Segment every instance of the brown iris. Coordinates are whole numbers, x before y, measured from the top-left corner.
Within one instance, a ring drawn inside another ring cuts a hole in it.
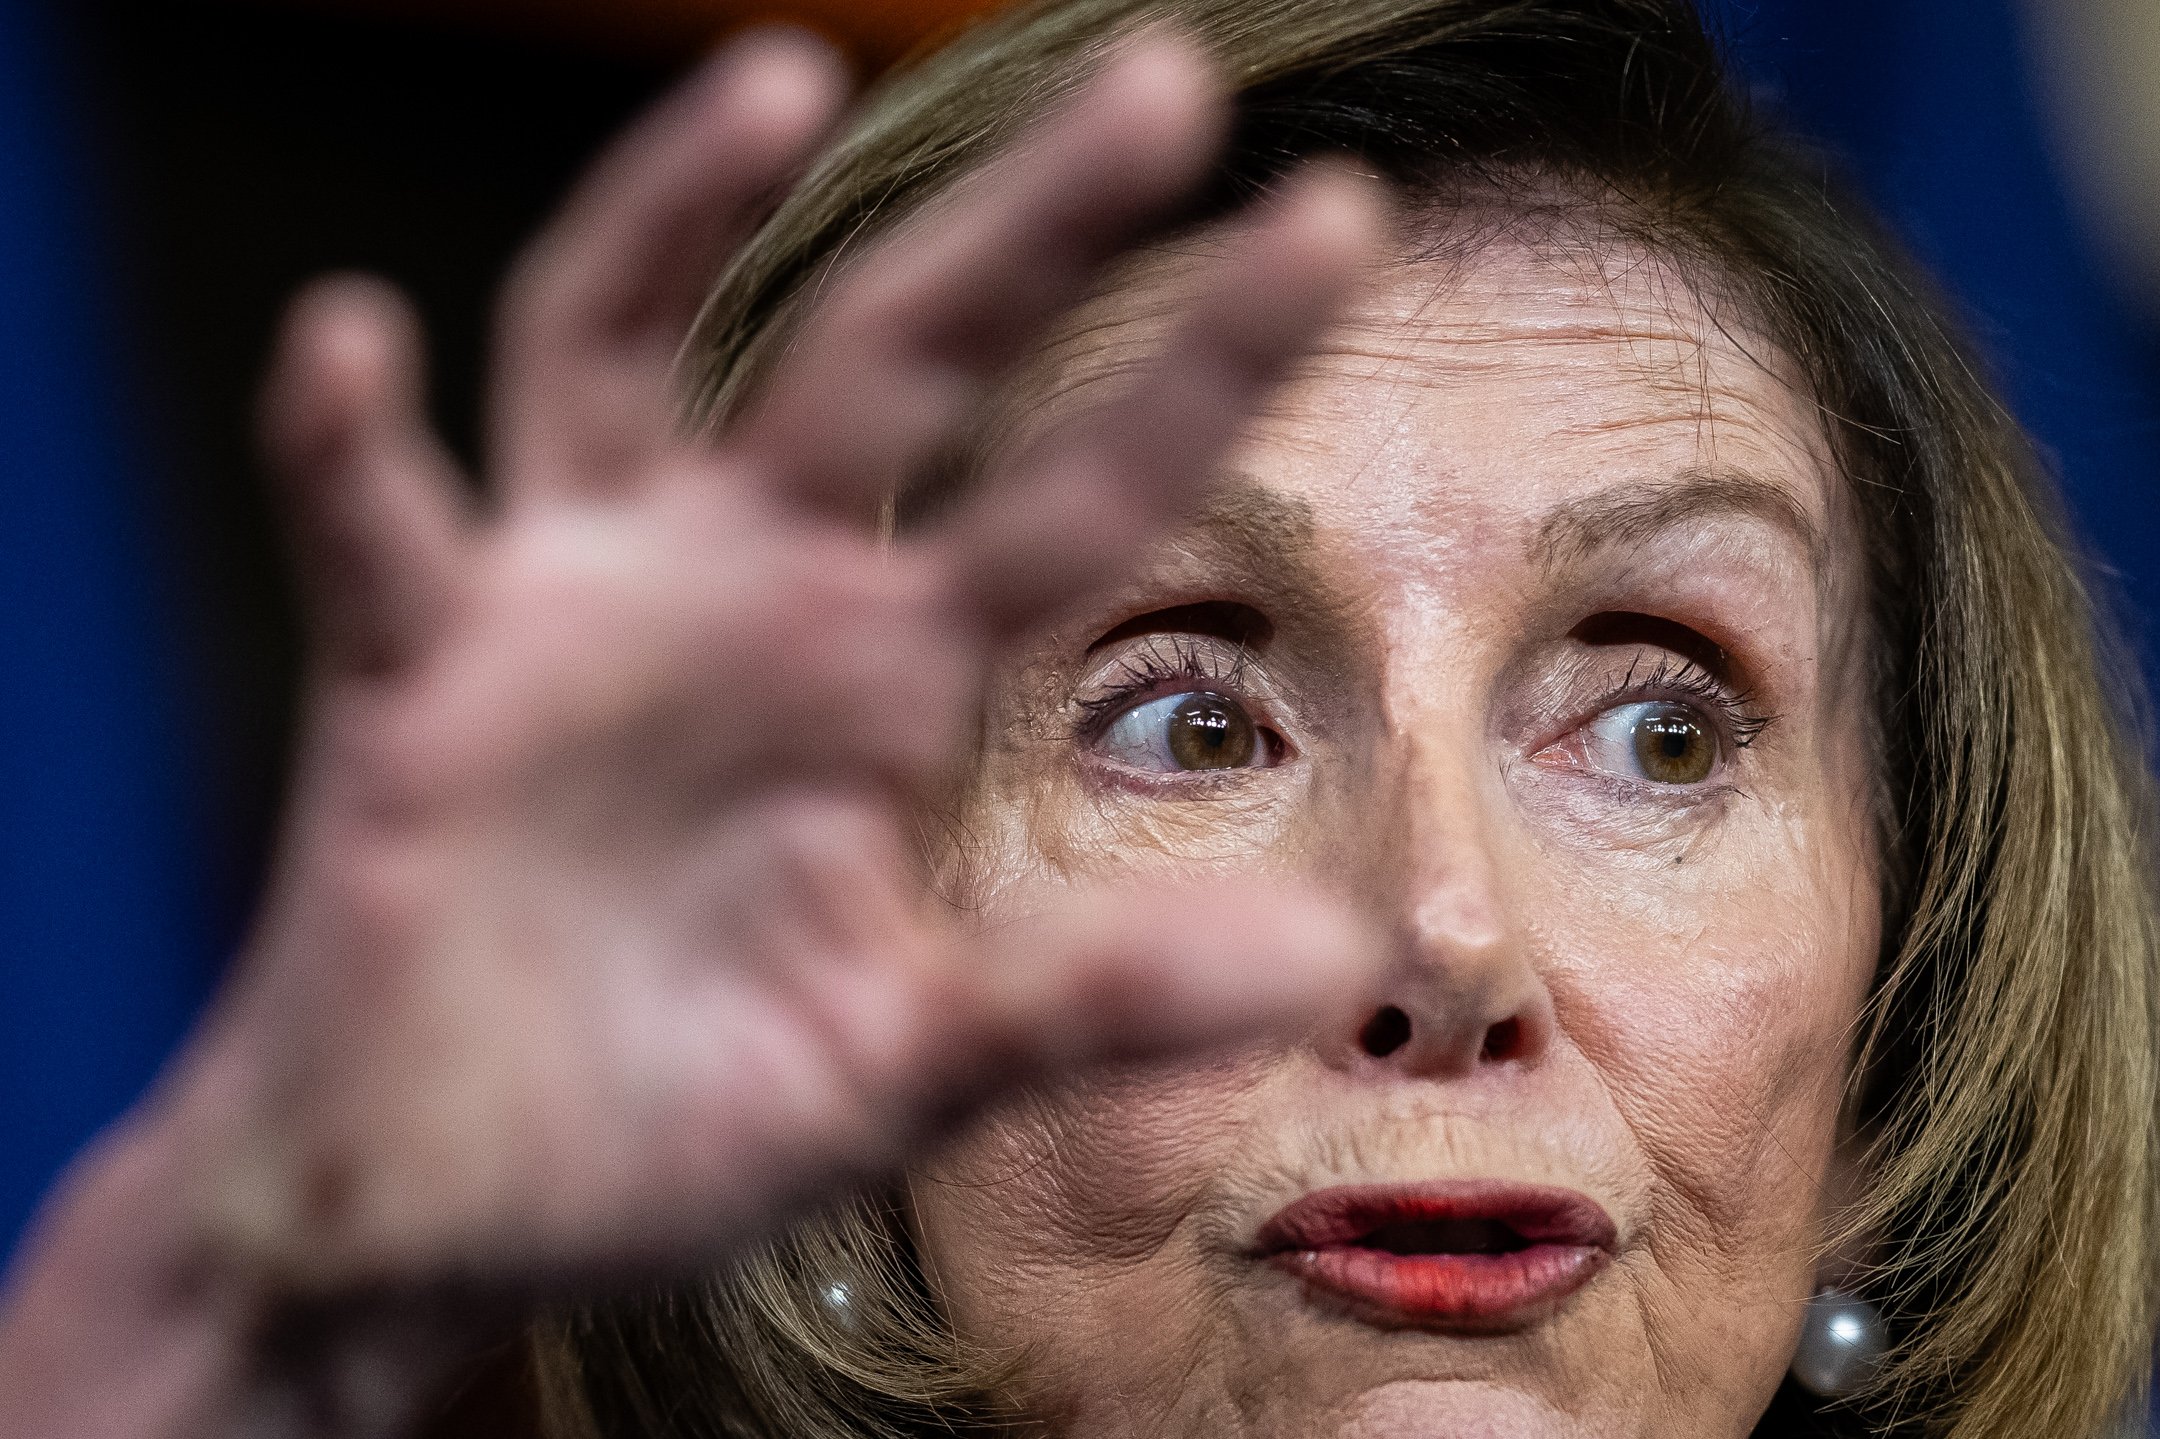
[[[1255,726],[1242,707],[1226,697],[1202,691],[1185,698],[1169,716],[1167,739],[1170,754],[1182,770],[1203,770],[1241,767],[1251,763],[1259,742]]]
[[[1644,715],[1636,724],[1633,740],[1637,758],[1646,777],[1659,783],[1680,785],[1700,783],[1709,776],[1718,754],[1715,739],[1697,715],[1680,706],[1661,706]]]

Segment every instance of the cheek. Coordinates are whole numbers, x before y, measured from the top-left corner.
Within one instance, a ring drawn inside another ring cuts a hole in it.
[[[1747,875],[1722,875],[1710,864],[1691,882],[1673,881],[1595,904],[1551,902],[1541,948],[1556,956],[1547,973],[1563,1028],[1596,1070],[1656,1181],[1655,1261],[1665,1278],[1693,1290],[1786,1298],[1809,1283],[1854,1030],[1875,960],[1877,932],[1869,881],[1850,865],[1809,864],[1802,854],[1784,865],[1750,864]]]
[[[1125,1285],[1154,1290],[1155,1308],[1112,1307],[1130,1313],[1168,1314],[1186,1306],[1192,1276],[1173,1273],[1181,1234],[1225,1169],[1235,1167],[1237,1142],[1268,1066],[1264,1055],[1230,1056],[1209,1064],[1098,1077],[1083,1085],[1030,1092],[981,1120],[910,1178],[915,1219],[926,1270],[962,1336],[1006,1346],[1040,1340],[1054,1363],[1057,1352],[1116,1352],[1114,1335],[1107,1351],[1069,1331],[1076,1318],[1097,1308],[1074,1300]]]

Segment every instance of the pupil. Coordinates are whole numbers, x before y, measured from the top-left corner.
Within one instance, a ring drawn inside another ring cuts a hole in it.
[[[1635,746],[1646,776],[1659,782],[1678,785],[1699,783],[1708,777],[1715,760],[1714,748],[1695,717],[1681,710],[1665,710],[1645,716],[1635,734]]]
[[[1256,730],[1242,708],[1223,696],[1207,693],[1190,696],[1175,709],[1170,717],[1169,748],[1179,767],[1189,770],[1235,768],[1250,762],[1257,747]]]

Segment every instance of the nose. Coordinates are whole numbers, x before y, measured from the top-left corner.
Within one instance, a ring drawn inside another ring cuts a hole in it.
[[[1550,1049],[1555,1028],[1554,1004],[1547,984],[1535,969],[1490,836],[1474,775],[1406,775],[1399,788],[1385,861],[1375,866],[1385,905],[1395,914],[1398,949],[1377,1001],[1325,1044],[1326,1058],[1335,1066],[1429,1078],[1462,1078],[1497,1066],[1534,1064]]]

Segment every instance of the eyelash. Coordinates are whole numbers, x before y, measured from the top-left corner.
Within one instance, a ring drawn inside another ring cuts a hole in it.
[[[1735,750],[1746,749],[1777,717],[1756,707],[1753,693],[1732,687],[1695,661],[1661,653],[1653,670],[1638,679],[1641,657],[1632,663],[1619,685],[1596,702],[1590,713],[1601,714],[1623,703],[1651,699],[1684,699],[1712,715]]]
[[[1118,660],[1119,673],[1108,681],[1103,693],[1076,701],[1081,715],[1080,730],[1090,737],[1097,736],[1124,711],[1139,702],[1186,687],[1221,688],[1236,698],[1249,669],[1249,653],[1241,646],[1226,660],[1221,646],[1208,644],[1195,635],[1157,635]]]
[[[1118,660],[1119,672],[1099,694],[1078,700],[1080,732],[1089,739],[1099,738],[1117,718],[1139,703],[1187,688],[1214,688],[1240,699],[1250,655],[1242,646],[1226,657],[1223,647],[1189,634],[1157,635]],[[1641,670],[1645,658],[1639,655],[1619,682],[1588,708],[1593,717],[1630,702],[1655,699],[1682,700],[1706,712],[1735,752],[1748,748],[1777,717],[1758,708],[1751,692],[1733,687],[1696,661],[1663,652],[1646,673]]]

